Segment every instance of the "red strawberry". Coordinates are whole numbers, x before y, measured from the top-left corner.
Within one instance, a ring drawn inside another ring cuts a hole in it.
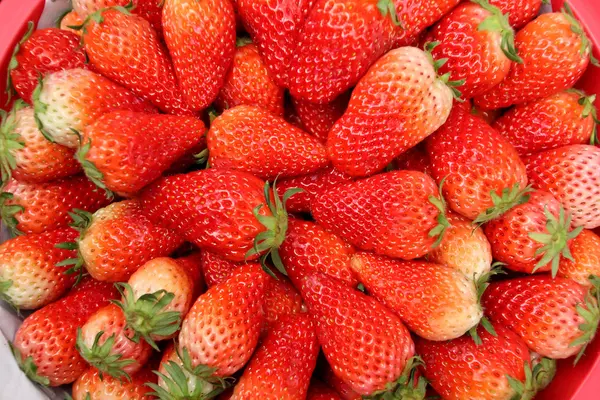
[[[200,2],[192,0],[166,0],[163,7],[162,20],[165,40],[174,64],[176,75],[185,100],[193,110],[199,110],[207,108],[215,99],[224,82],[226,74],[233,58],[235,51],[235,40],[236,30],[233,6],[229,0],[211,0]]]
[[[482,302],[486,312],[492,320],[504,325],[516,333],[526,342],[530,349],[546,357],[559,359],[573,356],[579,352],[580,356],[589,342],[593,339],[600,317],[598,306],[598,300],[588,293],[587,289],[573,281],[562,278],[552,278],[546,275],[537,275],[529,277],[508,280],[491,284],[484,294]]]
[[[131,3],[133,4],[133,8],[131,12],[142,17],[148,21],[156,31],[160,38],[162,38],[162,2],[153,0],[73,0],[72,5],[75,12],[80,16],[85,18],[94,13],[103,9],[116,6],[122,6],[124,7]],[[76,23],[74,25],[81,25]]]
[[[72,396],[73,400],[104,400],[116,396],[121,399],[134,400],[150,400],[154,398],[149,394],[152,390],[146,384],[154,382],[158,379],[152,372],[150,368],[144,368],[132,376],[131,380],[121,379],[116,379],[106,375],[101,374],[97,369],[91,367],[74,382],[72,390]]]
[[[403,153],[398,157],[394,161],[394,165],[396,169],[403,170],[410,170],[422,172],[428,175],[431,175],[430,166],[430,162],[429,157],[425,150],[424,146],[420,144],[416,146]]]
[[[150,23],[140,16],[128,14],[127,10],[108,9],[98,11],[90,15],[83,28],[83,43],[90,62],[98,72],[117,83],[127,88],[137,95],[147,100],[163,111],[172,114],[192,114],[192,110],[186,103],[178,86],[174,70],[166,50]]]
[[[307,396],[306,400],[342,400],[342,398],[338,395],[336,391],[331,388],[323,383],[317,380],[313,380],[309,387]]]
[[[300,314],[303,310],[303,302],[300,294],[288,279],[279,273],[272,271],[276,278],[269,276],[264,300],[264,326],[263,331],[266,332],[273,328],[278,322],[287,315]]]
[[[202,121],[190,116],[173,116],[122,111],[115,111],[102,116],[84,130],[77,156],[87,176],[100,187],[127,197],[133,196],[144,187],[161,176],[170,166],[193,149],[205,148],[204,135],[206,130]]]
[[[0,196],[0,212],[4,225],[15,234],[32,233],[39,233],[67,226],[71,220],[70,212],[74,209],[78,209],[90,212],[94,212],[110,203],[105,194],[84,176],[78,176],[70,178],[62,179],[46,183],[27,183],[14,180],[10,180],[3,188],[3,192]]]
[[[520,29],[539,14],[540,9],[545,0],[488,0],[490,4],[499,8],[503,13],[508,15],[509,23],[515,29]]]
[[[0,245],[0,298],[18,309],[36,309],[46,305],[60,298],[75,282],[76,277],[65,273],[66,269],[61,267],[57,267],[56,264],[75,255],[73,251],[58,248],[54,245],[67,241],[74,240],[77,236],[77,232],[70,228],[63,228],[40,234],[33,234],[9,239]]]
[[[317,138],[323,143],[326,143],[329,132],[337,120],[342,117],[347,107],[350,98],[349,94],[343,94],[330,103],[321,104],[317,104],[306,101],[296,99],[292,99],[293,106],[305,130]]]
[[[600,148],[588,145],[572,145],[557,149],[549,150],[530,156],[524,159],[529,179],[532,186],[537,189],[549,192],[561,201],[566,210],[571,211],[573,226],[583,226],[588,229],[593,229],[600,226],[600,177],[598,173],[600,166]]]
[[[201,251],[201,264],[205,281],[209,288],[224,281],[236,268],[240,267],[244,263],[230,261],[208,251]]]
[[[356,253],[352,258],[352,267],[358,278],[372,296],[397,314],[410,329],[421,337],[439,341],[457,338],[478,325],[483,315],[478,299],[478,293],[485,289],[486,276],[475,282],[457,271],[442,265],[416,261],[400,261],[368,253]]]
[[[357,393],[343,380],[336,376],[330,365],[325,361],[320,377],[330,386],[337,392],[342,400],[361,400],[362,396]]]
[[[108,304],[109,300],[117,297],[117,292],[112,284],[97,281],[90,278],[84,278],[81,283],[68,293],[65,297],[38,310],[26,318],[16,333],[13,351],[20,366],[31,380],[47,385],[56,386],[74,382],[88,367],[75,348],[78,327],[82,326],[91,314],[100,308]]]
[[[84,20],[74,9],[65,14],[60,20],[60,29],[68,31],[74,33],[80,37],[82,33],[80,29],[74,29],[71,27],[77,27],[83,24]],[[72,1],[73,5],[76,2]]]
[[[73,69],[49,74],[39,84],[33,94],[33,100],[36,122],[44,135],[62,145],[74,148],[78,146],[78,137],[73,130],[82,131],[85,126],[93,122],[100,116],[111,111],[121,109],[144,112],[153,112],[154,108],[148,103],[142,101],[126,89],[114,83],[107,78],[84,69]]]
[[[6,183],[12,176],[19,180],[31,182],[38,182],[49,181],[74,175],[80,171],[80,167],[74,159],[74,151],[54,143],[49,142],[38,128],[34,116],[34,109],[26,106],[21,100],[14,103],[12,111],[8,114],[0,110],[1,125],[0,130],[0,142],[2,146],[0,153],[0,165],[2,182]]]
[[[302,400],[306,399],[311,376],[316,364],[319,347],[315,331],[315,326],[307,314],[297,314],[282,318],[269,332],[255,352],[239,381],[235,387],[232,399],[239,400],[259,398],[277,400]]]
[[[283,116],[284,112],[284,90],[280,88],[269,74],[268,70],[260,55],[256,45],[247,40],[239,39],[231,67],[220,90],[219,94],[215,101],[216,108],[221,111],[240,105],[249,105],[263,108],[274,115]]]
[[[432,25],[444,15],[454,8],[461,0],[405,0],[400,2],[397,7],[397,13],[400,24],[396,29],[393,48],[398,47],[414,45],[426,28]],[[390,6],[392,2],[391,0],[381,0],[378,4]]]
[[[511,61],[522,62],[514,47],[514,31],[509,25],[507,17],[497,8],[491,5],[485,0],[474,0],[476,1],[462,3],[448,14],[430,31],[425,40],[427,42],[441,42],[432,51],[432,56],[437,60],[448,59],[439,69],[439,75],[450,73],[450,79],[455,81],[464,80],[464,84],[460,88],[463,98],[468,99],[485,92],[497,85],[505,78],[511,68]]]
[[[438,78],[436,70],[440,63],[433,61],[430,54],[431,47],[425,52],[413,47],[405,47],[390,51],[372,66],[353,91],[349,105],[343,117],[336,122],[329,134],[327,142],[327,150],[334,167],[353,176],[368,176],[382,170],[396,157],[420,142],[436,130],[446,121],[451,109],[453,93],[449,86],[447,76]]]
[[[521,338],[500,324],[494,324],[496,335],[492,335],[484,329],[479,328],[479,333],[482,343],[477,345],[470,336],[464,336],[447,342],[437,342],[420,339],[416,341],[416,347],[425,364],[423,370],[426,377],[437,392],[445,399],[480,399],[499,400],[515,398],[531,398],[535,392],[531,379],[526,383],[526,368],[531,373],[529,350]],[[515,390],[516,386],[520,388],[520,392]]]
[[[289,178],[285,178],[277,182],[277,187],[281,194],[292,188],[299,188],[303,190],[290,198],[286,204],[287,210],[291,212],[310,212],[310,204],[313,197],[319,192],[335,185],[352,181],[354,179],[349,175],[339,171],[332,167],[328,167],[311,174]]]
[[[487,223],[484,228],[485,233],[491,244],[492,252],[495,259],[506,264],[509,269],[527,273],[552,271],[552,275],[556,276],[561,258],[572,259],[569,249],[570,242],[580,233],[583,227],[571,230],[571,220],[570,213],[564,211],[560,202],[549,193],[541,191],[535,191],[524,196],[517,205],[498,217]]]
[[[193,299],[197,298],[199,294],[203,292],[206,288],[206,284],[204,278],[202,268],[202,259],[201,252],[197,251],[184,257],[180,257],[175,260],[186,272],[190,278],[192,283],[194,287],[194,292]]]
[[[590,275],[595,275],[600,277],[600,237],[590,230],[584,230],[572,241],[570,249],[573,260],[565,258],[561,259],[560,265],[558,271],[558,276],[571,279],[583,286],[590,287],[591,283],[588,279]]]
[[[493,198],[507,188],[525,188],[527,181],[524,165],[512,145],[479,117],[473,115],[459,108],[454,108],[444,126],[427,140],[426,147],[430,158],[432,175],[439,184],[444,179],[443,192],[451,209],[470,219],[474,219],[493,205]]]
[[[353,248],[336,235],[328,232],[315,223],[296,219],[289,219],[286,237],[279,250],[280,256],[289,277],[296,287],[300,289],[303,278],[315,272],[325,273],[342,281],[350,287],[356,287],[358,282],[350,266],[351,257],[354,252]]]
[[[269,180],[279,176],[284,177],[294,176],[312,173],[324,167],[328,164],[326,149],[318,140],[305,132],[291,125],[282,118],[272,115],[265,110],[250,106],[238,106],[225,112],[214,120],[207,135],[207,144],[209,152],[209,163],[212,167],[221,169],[226,168],[236,169],[251,173],[259,178]]]
[[[591,45],[580,24],[568,10],[561,13],[542,14],[518,32],[515,38],[515,46],[523,61],[522,64],[513,64],[509,73],[501,83],[485,93],[474,98],[475,105],[482,109],[495,109],[537,100],[571,87],[581,76],[590,62],[591,50]],[[549,47],[548,43],[557,44]]]
[[[34,24],[30,21],[27,33],[15,47],[8,68],[8,79],[7,91],[15,90],[18,95],[27,103],[32,104],[32,94],[38,82],[39,77],[52,72],[76,68],[85,67],[86,63],[86,54],[79,45],[79,37],[74,33],[56,28],[33,30]]]
[[[434,181],[427,175],[414,171],[393,171],[357,181],[338,185],[325,190],[316,195],[311,202],[311,207],[315,220],[325,229],[336,234],[349,243],[361,249],[399,258],[410,259],[422,257],[429,252],[436,242],[440,241],[448,224],[444,216],[445,207],[442,201],[438,199],[439,193]]]
[[[414,346],[409,333],[398,317],[371,297],[344,285],[340,281],[323,274],[315,274],[303,279],[302,294],[316,327],[317,335],[323,351],[335,374],[343,380],[356,392],[363,395],[370,395],[390,388],[396,380],[400,378],[407,363],[414,353]]]

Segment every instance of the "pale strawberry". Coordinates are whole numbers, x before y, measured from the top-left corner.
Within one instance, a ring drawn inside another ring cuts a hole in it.
[[[99,400],[118,399],[137,400],[150,400],[154,399],[149,392],[153,391],[146,385],[156,381],[156,377],[148,367],[141,370],[132,376],[130,380],[124,379],[116,379],[110,376],[103,374],[94,367],[91,367],[74,382],[72,389],[72,400]]]

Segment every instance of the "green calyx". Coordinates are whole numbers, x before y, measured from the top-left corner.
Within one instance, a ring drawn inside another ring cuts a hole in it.
[[[45,129],[41,120],[39,117],[40,114],[45,114],[49,106],[40,99],[43,90],[44,82],[41,74],[38,78],[38,84],[34,90],[32,94],[32,100],[34,111],[34,119],[39,131],[41,132],[45,139],[52,143],[55,143],[53,136]]]
[[[11,288],[13,284],[13,280],[0,280],[0,300],[2,300],[12,308],[20,318],[21,316],[20,309],[14,304],[13,300],[7,293],[7,291]]]
[[[0,166],[2,185],[4,185],[11,178],[13,170],[17,168],[16,158],[15,160],[14,152],[24,148],[25,144],[21,136],[15,132],[19,122],[17,118],[17,111],[27,106],[26,103],[19,99],[14,104],[12,110],[8,113],[0,108],[0,119],[1,123],[0,128]]]
[[[130,375],[122,369],[135,362],[133,359],[123,359],[122,354],[112,354],[112,349],[114,345],[115,337],[114,333],[101,344],[99,342],[104,333],[103,331],[98,332],[95,337],[91,347],[86,346],[83,340],[81,328],[78,328],[77,332],[76,347],[81,356],[92,366],[98,369],[101,379],[104,373],[105,373],[116,379],[122,380],[124,378],[131,381]]]
[[[394,25],[403,29],[402,21],[399,19],[394,2],[393,0],[378,0],[377,7],[382,16],[385,17],[389,16],[391,20]]]
[[[194,156],[196,164],[208,164],[209,153],[208,148],[207,148],[196,154],[194,154]]]
[[[583,355],[587,346],[595,336],[600,320],[600,277],[590,274],[589,279],[592,284],[592,286],[586,295],[583,305],[579,303],[576,307],[578,314],[583,318],[585,322],[579,325],[579,329],[583,332],[580,336],[569,344],[570,347],[583,346],[574,361],[576,365]]]
[[[600,121],[597,117],[597,113],[596,108],[594,104],[596,97],[596,95],[587,96],[586,94],[581,91],[574,89],[569,89],[568,92],[575,93],[580,96],[577,103],[583,107],[581,118],[583,119],[587,118],[591,116],[593,122],[593,126],[592,133],[590,137],[590,145],[595,145],[599,143],[597,133],[597,127]]]
[[[508,14],[503,14],[500,9],[492,5],[486,0],[470,0],[492,14],[477,26],[479,31],[483,31],[498,32],[501,36],[501,48],[506,57],[515,62],[522,64],[523,62],[522,58],[517,53],[514,41],[514,31],[508,20]]]
[[[236,37],[236,47],[242,47],[253,43],[252,39],[246,36]]]
[[[79,283],[84,275],[84,259],[79,249],[78,242],[83,239],[87,230],[93,221],[93,215],[85,210],[77,209],[73,209],[73,211],[68,213],[73,220],[70,226],[79,232],[79,237],[76,242],[65,242],[54,245],[56,248],[68,250],[76,250],[77,254],[75,258],[66,259],[56,264],[57,267],[72,266],[63,273],[68,274],[79,273],[75,284]]]
[[[479,276],[474,282],[477,294],[477,301],[480,305],[482,297],[485,291],[489,286],[489,281],[493,275],[504,274],[506,273],[501,267],[506,264],[497,262],[492,265],[492,269],[488,272]],[[479,324],[489,333],[496,338],[497,334],[493,326],[487,318],[484,315],[479,322],[469,330],[469,333],[476,345],[481,345],[482,341],[477,331]]]
[[[537,362],[532,369],[530,363],[526,361],[524,364],[525,382],[523,382],[509,375],[505,375],[509,384],[514,392],[514,393],[510,400],[532,400],[537,393],[548,385],[553,378],[556,372],[556,361],[548,358],[543,358]]]
[[[566,18],[570,24],[572,32],[581,37],[580,55],[584,57],[589,54],[591,64],[597,67],[600,67],[598,60],[593,56],[592,47],[591,43],[581,24],[575,17],[569,4],[565,2],[561,11]]]
[[[19,222],[15,215],[25,212],[25,208],[23,206],[16,204],[6,204],[7,201],[13,199],[14,195],[8,192],[2,192],[0,195],[0,214],[2,221],[9,231],[12,236],[18,236],[24,233],[18,229]]]
[[[35,25],[33,21],[29,21],[27,27],[27,31],[21,39],[15,46],[10,60],[8,65],[5,92],[7,95],[7,100],[5,106],[9,104],[13,96],[16,92],[13,86],[11,75],[11,72],[17,68],[18,68],[19,64],[16,57],[19,52],[21,47],[29,38],[33,32]]]
[[[438,237],[431,248],[436,248],[440,245],[442,241],[446,231],[450,226],[450,224],[446,216],[447,207],[446,202],[443,195],[443,186],[446,178],[443,178],[440,183],[439,188],[439,198],[432,195],[428,198],[429,202],[434,205],[439,212],[437,218],[438,225],[429,231],[428,236],[433,238],[434,237]]]
[[[443,82],[452,92],[453,98],[460,102],[465,101],[461,99],[462,93],[457,88],[463,85],[467,81],[464,79],[454,81],[450,80],[451,76],[450,71],[440,76],[438,70],[449,60],[447,58],[437,59],[439,60],[434,59],[432,52],[441,42],[437,41],[432,42],[427,42],[424,46],[424,50],[430,62],[433,66],[436,74],[439,80]]]
[[[83,22],[79,25],[68,26],[68,28],[75,30],[82,30],[82,41],[84,35],[87,34],[87,29],[90,22],[94,22],[100,24],[104,22],[104,18],[103,13],[108,10],[116,10],[126,15],[131,15],[131,12],[135,7],[131,0],[126,6],[114,6],[101,9],[87,16]]]
[[[574,261],[568,246],[568,242],[578,236],[583,229],[583,225],[570,231],[571,223],[571,216],[565,217],[565,211],[563,207],[560,208],[558,219],[544,207],[544,214],[547,219],[546,226],[547,233],[535,233],[531,232],[527,234],[531,239],[543,245],[534,254],[541,257],[532,272],[534,272],[551,262],[552,278],[556,277],[558,270],[561,257]]]
[[[30,380],[37,383],[45,386],[49,386],[50,382],[48,377],[40,376],[38,373],[38,368],[31,356],[23,359],[21,352],[11,343],[9,343],[12,353],[19,367],[26,375]]]
[[[79,132],[72,130],[79,138],[80,144],[75,154],[75,158],[80,164],[85,174],[88,178],[91,181],[98,187],[104,190],[108,199],[112,199],[114,197],[114,193],[108,188],[104,182],[104,174],[97,168],[95,164],[90,161],[86,158],[92,144],[91,138],[88,138],[84,144],[83,139]]]
[[[401,376],[396,381],[388,383],[385,390],[367,396],[363,396],[363,399],[370,400],[421,400],[425,399],[428,381],[422,375],[417,377],[418,368],[425,365],[422,359],[418,356],[414,356],[408,360]]]
[[[157,351],[161,351],[153,338],[159,336],[170,336],[179,330],[182,319],[181,313],[176,311],[163,311],[174,299],[174,294],[164,290],[160,290],[153,293],[145,294],[136,299],[133,290],[129,284],[125,283],[116,283],[115,286],[122,296],[123,301],[113,300],[112,302],[122,309],[129,327],[134,331],[134,336],[129,338],[134,342],[139,343],[140,336]]]
[[[490,193],[490,196],[493,203],[493,206],[487,209],[479,215],[476,218],[473,222],[476,226],[480,226],[487,222],[499,217],[514,207],[528,202],[530,197],[528,194],[534,190],[529,185],[523,189],[520,188],[520,184],[516,183],[511,189],[507,188],[504,188],[500,197],[493,189]]]
[[[267,229],[256,236],[253,247],[245,255],[246,259],[260,254],[261,265],[266,272],[276,279],[276,277],[266,264],[267,259],[270,257],[273,264],[281,273],[287,276],[287,273],[279,255],[278,250],[285,238],[288,225],[288,215],[285,206],[289,198],[295,194],[302,192],[304,190],[297,188],[291,188],[286,191],[281,199],[278,194],[275,181],[273,184],[273,195],[274,203],[271,198],[270,182],[266,182],[264,188],[264,195],[266,204],[271,215],[267,216],[259,214],[264,204],[257,205],[253,211],[255,218]]]

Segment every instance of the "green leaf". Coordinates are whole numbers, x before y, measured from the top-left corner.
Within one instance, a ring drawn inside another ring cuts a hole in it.
[[[488,222],[499,217],[514,207],[518,205],[526,203],[529,199],[529,193],[534,190],[529,186],[523,189],[520,188],[520,184],[516,183],[511,189],[505,187],[502,191],[501,196],[498,196],[495,191],[490,191],[490,197],[493,203],[493,206],[489,208],[484,212],[478,216],[476,218],[473,222],[476,226],[480,226],[487,222]]]

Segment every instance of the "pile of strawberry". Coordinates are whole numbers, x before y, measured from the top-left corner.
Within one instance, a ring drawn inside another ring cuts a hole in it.
[[[0,297],[18,310],[31,310],[12,342],[15,360],[31,380],[47,386],[71,385],[74,399],[330,399],[421,399],[435,391],[444,399],[530,399],[553,379],[556,359],[581,358],[599,323],[600,259],[600,219],[600,149],[596,144],[595,98],[572,88],[593,60],[590,42],[569,9],[537,16],[542,0],[311,0],[137,0],[77,0],[58,28],[31,30],[16,47],[9,71],[9,88],[20,97],[3,117],[0,131],[1,217],[14,237],[0,245]]]

